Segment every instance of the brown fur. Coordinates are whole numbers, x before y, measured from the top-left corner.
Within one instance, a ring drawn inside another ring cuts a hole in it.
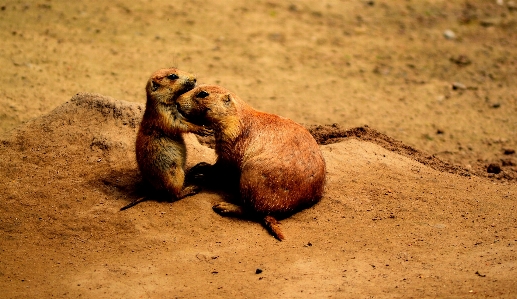
[[[173,68],[157,70],[149,79],[146,86],[147,101],[143,118],[138,133],[136,141],[136,158],[142,177],[158,191],[164,191],[176,199],[197,193],[197,187],[191,186],[184,188],[186,152],[186,146],[181,133],[190,132],[207,135],[210,131],[202,126],[195,125],[185,120],[182,115],[177,112],[175,100],[179,95],[193,88],[197,82],[194,75]],[[122,209],[132,206],[137,203],[134,202]]]
[[[321,198],[324,188],[326,170],[324,160],[316,141],[304,127],[288,119],[272,114],[261,112],[254,109],[228,90],[218,86],[205,85],[197,87],[177,98],[178,110],[190,120],[196,122],[210,124],[214,130],[218,159],[214,167],[217,171],[223,170],[232,174],[236,173],[239,178],[239,203],[241,207],[226,203],[216,204],[213,209],[220,213],[236,215],[250,213],[260,216],[265,226],[280,240],[284,238],[274,217],[281,217],[289,215],[314,204]]]

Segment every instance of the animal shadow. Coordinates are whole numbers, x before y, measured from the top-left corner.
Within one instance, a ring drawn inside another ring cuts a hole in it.
[[[168,202],[173,202],[173,198],[165,192],[158,192],[142,179],[139,171],[135,169],[128,169],[124,170],[112,170],[89,183],[94,186],[110,198],[120,199],[126,203],[126,205],[121,206],[121,211],[125,210],[145,201]]]

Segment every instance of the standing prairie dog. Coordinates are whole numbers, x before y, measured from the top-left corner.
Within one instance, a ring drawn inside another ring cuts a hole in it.
[[[159,70],[152,74],[146,85],[147,102],[143,118],[136,138],[136,159],[143,179],[158,191],[165,191],[176,200],[198,192],[198,187],[194,186],[184,187],[186,154],[186,144],[181,133],[191,132],[203,135],[211,133],[205,127],[193,124],[185,120],[183,116],[178,113],[175,102],[178,96],[194,87],[197,79],[193,75],[174,68]],[[146,199],[142,198],[133,202],[121,209],[126,209]]]
[[[257,111],[231,92],[221,87],[212,85],[201,85],[182,95],[177,100],[178,111],[191,121],[208,125],[213,129],[216,140],[215,152],[218,156],[217,161],[209,170],[213,177],[221,176],[222,171],[238,178],[239,194],[238,205],[222,202],[212,208],[221,215],[244,215],[248,214],[259,216],[264,224],[278,240],[285,239],[275,218],[288,216],[319,201],[324,191],[326,168],[322,154],[315,140],[304,127],[288,119],[272,114]]]

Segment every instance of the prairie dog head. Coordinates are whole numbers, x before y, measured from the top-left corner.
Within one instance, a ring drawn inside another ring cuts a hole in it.
[[[185,117],[193,122],[210,126],[216,129],[236,125],[235,123],[239,118],[240,108],[243,103],[238,97],[226,89],[222,87],[214,85],[201,85],[178,97],[176,103],[178,111]]]
[[[146,87],[147,99],[149,104],[174,104],[174,102],[179,95],[192,89],[196,83],[196,77],[192,74],[180,70],[175,68],[170,68],[166,69],[161,69],[153,73],[147,83]]]

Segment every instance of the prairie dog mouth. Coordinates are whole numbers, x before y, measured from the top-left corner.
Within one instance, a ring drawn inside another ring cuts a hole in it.
[[[195,87],[196,83],[195,82],[187,81],[178,92],[176,96],[176,99],[173,100],[175,100],[181,95],[191,90]]]
[[[209,126],[209,123],[199,115],[195,114],[196,113],[189,115],[188,116],[186,112],[182,110],[181,105],[177,102],[175,102],[175,106],[178,113],[180,115],[184,118],[193,123],[197,125]]]
[[[177,99],[183,94],[191,90],[195,87],[195,82],[193,83],[184,84],[174,95],[174,96],[169,99],[165,102],[165,104],[170,105],[176,105],[176,107],[178,107],[177,103]]]

